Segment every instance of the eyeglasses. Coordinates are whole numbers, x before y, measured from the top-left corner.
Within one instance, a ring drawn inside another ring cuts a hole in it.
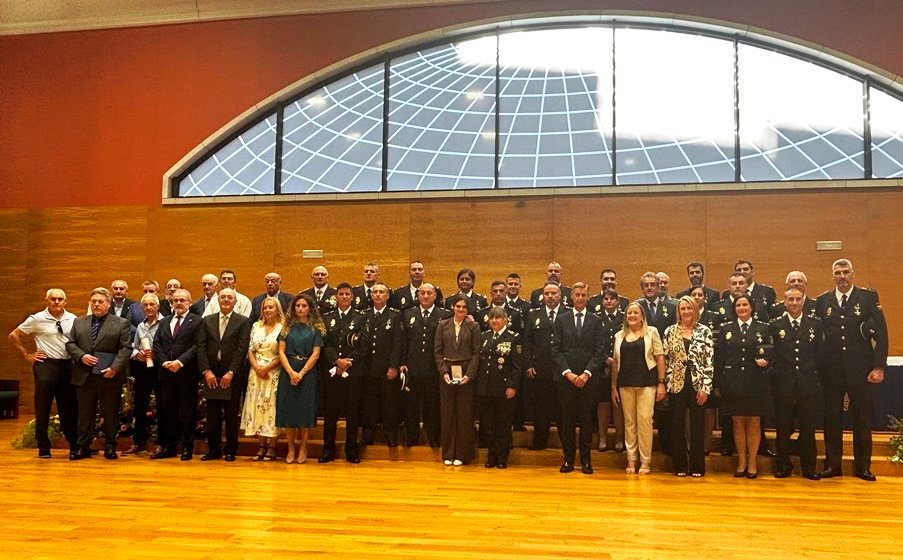
[[[190,301],[184,298],[174,298],[170,301],[173,303],[189,302],[187,301]]]
[[[58,331],[61,334],[65,334],[61,325],[61,321],[56,321],[56,327]]]

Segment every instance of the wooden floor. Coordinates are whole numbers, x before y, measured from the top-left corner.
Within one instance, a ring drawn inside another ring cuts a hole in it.
[[[505,471],[474,466],[447,468],[438,463],[369,461],[354,466],[341,461],[330,464],[255,463],[243,456],[233,464],[147,460],[146,456],[68,462],[62,449],[50,460],[37,460],[34,450],[12,451],[5,442],[0,451],[0,513],[0,556],[15,559],[280,558],[299,553],[299,557],[456,559],[673,558],[824,558],[887,559],[901,556],[903,477],[881,477],[876,484],[848,478],[810,482],[800,478],[739,480],[723,473],[711,473],[702,480],[680,479],[663,472],[640,478],[606,467],[592,475],[560,475],[554,467],[513,466]],[[0,441],[9,442],[22,424],[1,422]]]

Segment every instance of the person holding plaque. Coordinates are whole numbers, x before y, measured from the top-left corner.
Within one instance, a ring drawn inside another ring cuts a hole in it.
[[[148,416],[151,392],[156,396],[158,412],[161,395],[159,376],[159,363],[154,360],[152,345],[163,316],[159,311],[159,299],[155,292],[143,294],[140,303],[142,321],[137,325],[133,342],[132,359],[130,366],[130,372],[133,379],[133,413],[134,421],[133,444],[123,455],[141,454],[145,452],[149,436],[148,423]]]
[[[450,297],[453,316],[439,322],[434,339],[434,357],[440,377],[440,411],[441,423],[440,436],[443,461],[446,466],[460,466],[468,462],[473,455],[474,403],[473,380],[477,374],[480,356],[481,334],[478,325],[469,315],[468,298],[461,293]]]
[[[757,467],[756,460],[761,438],[761,416],[773,416],[773,400],[771,394],[771,378],[768,368],[773,352],[769,325],[753,319],[753,303],[749,295],[737,295],[733,301],[733,312],[736,318],[721,325],[718,340],[715,347],[715,373],[714,386],[721,392],[721,413],[731,417],[738,458],[738,464],[734,476],[739,478],[757,479]]]
[[[276,296],[266,296],[259,305],[261,317],[251,327],[248,357],[251,371],[248,380],[247,389],[241,419],[241,426],[247,436],[257,436],[259,444],[258,454],[252,458],[256,461],[275,461],[278,432],[276,425],[276,401],[281,368],[278,350],[278,338],[284,325],[285,320],[280,301]]]
[[[200,459],[204,461],[223,459],[227,462],[234,462],[237,450],[241,389],[231,383],[241,370],[248,352],[250,333],[250,323],[247,317],[233,311],[237,300],[235,290],[223,287],[218,294],[219,311],[204,318],[198,331],[196,344],[199,369],[204,379],[206,402],[208,441],[208,452]],[[225,421],[226,443],[222,444],[222,426]]]
[[[299,293],[290,304],[291,314],[286,320],[278,339],[279,360],[282,366],[280,373],[276,398],[276,426],[285,428],[288,447],[286,463],[305,463],[307,458],[307,444],[310,428],[316,426],[318,383],[316,366],[324,342],[325,326],[319,314],[316,300],[308,294]],[[300,447],[296,448],[295,442],[300,432]]]
[[[90,459],[98,403],[103,417],[104,457],[113,460],[118,458],[115,448],[122,388],[127,376],[129,359],[132,351],[130,324],[127,319],[111,314],[112,295],[104,288],[95,288],[91,293],[89,303],[91,313],[75,319],[65,348],[75,363],[72,375],[72,384],[76,386],[78,406],[78,450],[70,454],[70,460]]]

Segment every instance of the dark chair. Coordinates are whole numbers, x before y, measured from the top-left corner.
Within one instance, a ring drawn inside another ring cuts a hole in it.
[[[20,390],[19,392],[20,382],[17,380],[0,380],[0,419],[16,419],[19,415],[19,404]]]

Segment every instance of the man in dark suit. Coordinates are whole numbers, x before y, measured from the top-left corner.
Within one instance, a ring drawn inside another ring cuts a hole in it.
[[[475,273],[472,269],[466,268],[459,270],[456,278],[457,280],[458,291],[456,295],[460,294],[465,298],[468,304],[468,310],[470,315],[475,318],[479,310],[488,307],[488,302],[485,296],[474,291],[475,279]],[[445,307],[450,310],[452,306],[451,302],[453,298],[451,297],[445,301]]]
[[[761,304],[767,311],[775,304],[776,298],[775,290],[770,286],[762,284],[756,283],[754,279],[754,269],[752,263],[747,260],[740,259],[735,262],[734,271],[742,274],[746,277],[748,293],[755,304]],[[730,289],[722,293],[722,300],[728,297]],[[756,318],[756,320],[767,322],[767,317],[762,319]]]
[[[520,297],[520,292],[522,284],[520,275],[512,271],[506,278],[507,295],[506,296],[506,307],[509,309],[517,309],[524,318],[530,308],[530,302]]]
[[[599,383],[606,360],[604,353],[605,329],[602,320],[586,308],[589,296],[586,284],[579,282],[571,287],[573,309],[563,313],[555,319],[554,329],[553,357],[555,365],[553,377],[558,386],[562,412],[561,436],[564,460],[559,472],[566,473],[574,470],[576,446],[576,428],[579,424],[579,448],[583,474],[592,474],[591,457],[591,446],[596,407],[594,383]]]
[[[247,357],[250,337],[250,323],[247,317],[233,311],[236,300],[236,292],[230,288],[223,288],[218,292],[219,312],[204,318],[198,332],[196,341],[199,370],[203,376],[206,387],[211,390],[221,389],[229,394],[215,397],[209,392],[206,402],[208,441],[208,452],[200,459],[204,461],[222,459],[233,463],[237,451],[241,388],[232,386],[233,380],[239,376]],[[226,429],[226,442],[224,448],[222,442],[222,428],[224,421]]]
[[[889,345],[887,327],[877,292],[853,286],[854,274],[852,263],[845,258],[833,262],[832,271],[836,288],[819,296],[816,301],[816,313],[823,320],[826,340],[824,381],[825,391],[825,469],[819,476],[826,478],[842,476],[841,464],[843,452],[842,429],[844,394],[848,395],[853,422],[853,446],[856,477],[872,482],[877,478],[870,470],[872,447],[871,424],[874,386],[883,382]]]
[[[269,297],[276,297],[279,301],[284,314],[288,314],[293,296],[281,290],[282,282],[281,276],[275,272],[271,272],[266,274],[264,278],[265,288],[265,292],[256,296],[252,300],[251,313],[249,317],[250,323],[252,324],[259,320],[261,315],[261,307],[263,300]]]
[[[317,303],[319,311],[322,317],[336,308],[336,289],[328,285],[329,273],[325,266],[316,266],[311,273],[311,278],[313,282],[313,286],[301,292],[310,295]]]
[[[406,410],[404,447],[419,445],[421,420],[426,431],[430,447],[437,449],[440,445],[440,428],[439,375],[434,355],[435,335],[439,321],[452,316],[451,312],[436,305],[436,291],[432,284],[424,282],[420,286],[418,293],[419,304],[415,307],[406,310],[403,317],[404,333],[402,363],[399,371],[406,375],[409,390]]]
[[[399,399],[401,383],[399,376],[399,369],[401,365],[403,338],[402,313],[388,307],[389,289],[385,284],[378,282],[371,287],[372,307],[365,312],[364,326],[370,345],[370,365],[363,380],[362,413],[363,436],[362,443],[369,446],[373,441],[377,423],[381,420],[386,442],[389,447],[397,446],[398,429],[400,424],[399,409]]]
[[[371,347],[364,325],[364,315],[352,308],[352,286],[346,282],[337,285],[335,298],[337,307],[323,318],[327,330],[320,362],[321,366],[324,421],[323,452],[317,462],[324,463],[333,461],[336,456],[336,435],[339,416],[343,413],[346,419],[346,436],[344,448],[346,460],[350,463],[360,463],[360,452],[358,442],[358,429],[360,425],[360,413],[362,378],[367,375]]]
[[[547,447],[551,423],[553,419],[560,428],[561,424],[561,413],[557,385],[553,379],[556,375],[552,352],[555,319],[567,309],[560,303],[560,288],[557,283],[551,282],[544,287],[543,306],[528,311],[525,321],[524,348],[525,385],[532,384],[532,410],[534,426],[533,440],[530,446],[530,450],[541,450]]]
[[[816,455],[815,428],[816,400],[820,383],[820,361],[823,357],[824,336],[821,319],[803,314],[804,292],[793,286],[786,291],[784,301],[787,311],[770,321],[771,337],[775,350],[771,365],[774,391],[777,436],[776,443],[775,478],[785,478],[790,476],[792,469],[790,458],[790,440],[795,420],[799,420],[799,452],[802,476],[811,480],[819,480],[816,470]]]
[[[122,388],[128,374],[128,364],[132,349],[130,323],[124,318],[113,315],[110,311],[112,298],[110,292],[104,288],[96,288],[91,293],[89,303],[92,313],[75,319],[65,348],[75,363],[72,374],[72,384],[76,386],[78,409],[78,450],[69,455],[71,460],[87,459],[92,455],[90,449],[94,433],[96,411],[99,403],[104,422],[103,427],[105,451],[103,456],[108,459],[117,459],[115,448]]]
[[[389,306],[403,312],[419,305],[419,287],[424,284],[425,276],[425,271],[424,264],[420,261],[412,261],[409,266],[409,276],[410,282],[406,285],[399,288],[392,293],[390,299]],[[444,299],[441,288],[435,285],[431,284],[431,291],[434,292],[434,304],[440,307],[443,307]]]
[[[808,297],[806,293],[808,281],[806,275],[800,271],[792,271],[786,276],[785,289],[796,288],[803,292],[804,296],[803,314],[809,316],[815,315],[816,303],[815,299]],[[782,316],[786,310],[785,303],[782,301],[774,305],[769,311],[770,317],[775,318]]]
[[[203,275],[201,280],[203,296],[191,304],[190,308],[190,312],[200,317],[204,317],[215,313],[219,311],[218,304],[217,291],[219,287],[219,277],[211,272]]]
[[[363,273],[363,284],[352,287],[352,293],[353,299],[352,306],[357,310],[363,312],[373,306],[372,295],[372,289],[380,280],[380,269],[378,264],[373,262],[369,262],[364,266]],[[389,295],[391,296],[391,290],[388,290]]]
[[[562,274],[562,268],[559,263],[554,261],[548,264],[546,272],[546,280],[542,287],[536,289],[531,292],[530,303],[532,308],[537,308],[542,306],[543,302],[545,286],[549,283],[554,283],[559,286],[560,298],[560,302],[566,306],[570,305],[571,292],[571,288],[561,284]]]
[[[703,263],[695,261],[688,264],[686,268],[688,278],[690,283],[690,287],[680,292],[676,296],[678,299],[686,295],[690,295],[694,288],[701,287],[705,295],[706,308],[710,309],[716,305],[722,299],[718,291],[705,285],[705,269]]]
[[[128,289],[128,284],[123,280],[114,280],[111,285],[111,303],[109,313],[122,318],[128,318],[128,314],[131,307],[136,301],[127,297]]]
[[[126,317],[130,322],[133,334],[137,328],[146,318],[140,298],[139,301],[134,302],[129,308]],[[145,280],[142,284],[142,290],[144,295],[153,294],[161,297],[159,293],[159,282],[152,280]]]
[[[181,460],[187,461],[192,459],[197,420],[198,388],[199,375],[195,338],[202,321],[201,315],[190,312],[191,296],[188,290],[178,289],[173,292],[171,301],[173,314],[164,317],[154,337],[153,354],[155,361],[161,363],[158,372],[161,390],[161,401],[158,405],[159,416],[158,433],[159,448],[149,457],[156,460],[177,456],[177,447],[181,444],[182,451]]]

